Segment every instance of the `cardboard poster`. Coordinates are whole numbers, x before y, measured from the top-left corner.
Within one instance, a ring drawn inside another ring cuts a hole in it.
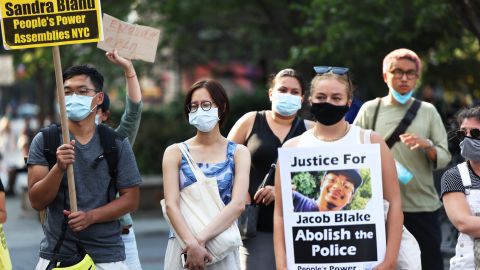
[[[130,59],[136,59],[154,63],[160,35],[160,30],[150,27],[127,23],[120,20],[107,14],[104,14],[103,19],[104,33],[105,37],[103,41],[98,42],[97,47],[106,51],[111,51],[115,48],[117,49],[119,54],[124,57]]]
[[[315,147],[281,148],[279,152],[280,173],[282,188],[284,227],[288,269],[309,270],[338,270],[343,269],[356,270],[371,269],[383,260],[386,248],[385,223],[383,211],[383,194],[382,190],[380,148],[378,144],[366,144],[362,145],[342,145]]]
[[[100,0],[0,0],[0,5],[2,20],[2,28],[3,46],[7,49],[22,49],[36,47],[56,46],[60,45],[81,43],[96,42],[100,40],[102,35]]]
[[[3,72],[0,72],[0,86],[4,86],[11,85],[14,83],[15,77],[15,73],[13,61],[13,56],[11,55],[7,55],[3,54],[5,55],[0,55],[0,70]]]

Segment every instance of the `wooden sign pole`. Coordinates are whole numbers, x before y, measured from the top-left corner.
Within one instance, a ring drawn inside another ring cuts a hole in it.
[[[64,90],[61,63],[59,47],[54,45],[52,48],[53,54],[55,73],[57,94],[60,111],[61,126],[62,130],[63,144],[69,144],[70,138],[68,127],[68,123],[66,111]],[[68,191],[69,191],[70,207],[71,212],[77,212],[77,205],[75,185],[73,167],[73,165],[68,165],[67,169]]]

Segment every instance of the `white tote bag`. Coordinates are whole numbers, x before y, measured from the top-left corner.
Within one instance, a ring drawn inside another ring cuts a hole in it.
[[[186,159],[190,167],[196,178],[196,182],[182,189],[180,193],[180,210],[190,230],[194,235],[198,235],[219,213],[225,206],[220,197],[216,178],[212,177],[210,178],[206,177],[193,159],[184,145],[180,143],[177,145]],[[240,233],[238,228],[236,222],[233,222],[230,227],[206,243],[206,249],[210,252],[214,259],[210,264],[212,264],[223,259],[242,244]],[[174,230],[166,212],[165,201],[164,198],[161,203],[163,214],[173,230]],[[175,231],[175,234],[182,248],[186,248],[186,244]]]

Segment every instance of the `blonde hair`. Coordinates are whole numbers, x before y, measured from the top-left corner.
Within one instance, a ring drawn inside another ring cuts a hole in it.
[[[396,61],[400,59],[406,59],[411,61],[414,62],[416,69],[417,73],[421,73],[422,64],[420,59],[416,53],[411,50],[404,48],[400,48],[402,49],[397,49],[393,51],[386,55],[383,61],[383,74],[385,74],[391,70],[392,64]]]
[[[310,91],[310,95],[313,95],[313,91],[316,84],[321,81],[330,79],[334,79],[341,83],[346,87],[347,91],[348,99],[351,100],[353,99],[353,91],[354,91],[352,83],[348,75],[349,74],[340,75],[336,74],[329,72],[331,73],[318,74],[312,79],[311,84]]]

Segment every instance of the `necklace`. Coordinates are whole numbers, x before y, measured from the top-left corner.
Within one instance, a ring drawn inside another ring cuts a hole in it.
[[[314,136],[318,139],[322,141],[329,142],[336,141],[346,136],[350,128],[350,125],[347,121],[344,132],[339,136],[334,138],[324,138],[319,135],[315,133],[315,129],[314,132]]]

